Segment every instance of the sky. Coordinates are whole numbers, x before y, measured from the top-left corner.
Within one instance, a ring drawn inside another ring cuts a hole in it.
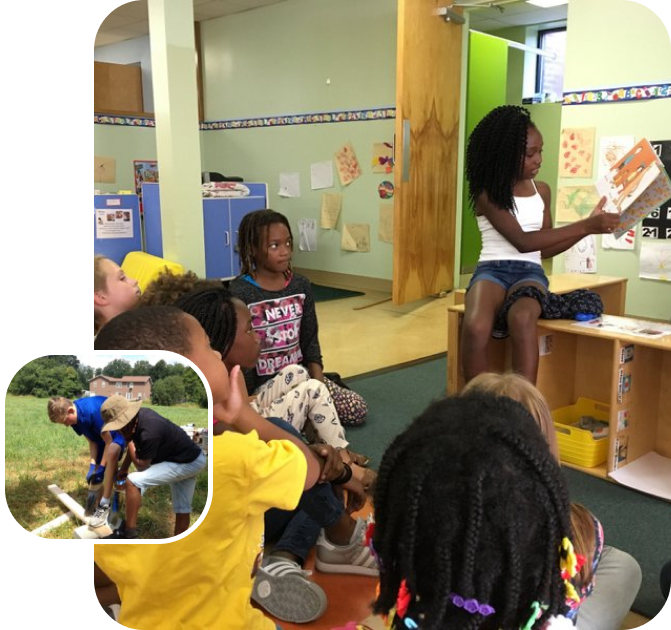
[[[115,359],[126,359],[132,366],[137,361],[147,361],[153,365],[162,360],[169,364],[180,363],[183,365],[191,365],[189,361],[182,356],[172,352],[164,351],[159,351],[144,353],[135,353],[104,351],[106,352],[99,352],[81,353],[76,355],[81,365],[89,366],[95,369],[104,367]]]

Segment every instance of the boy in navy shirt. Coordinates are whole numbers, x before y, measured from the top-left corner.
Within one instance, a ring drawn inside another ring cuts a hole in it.
[[[102,499],[89,520],[89,527],[93,529],[106,525],[110,510],[110,500],[118,463],[126,446],[126,442],[120,432],[102,433],[103,421],[100,408],[106,399],[103,395],[73,400],[63,397],[52,397],[48,402],[48,415],[51,422],[71,427],[78,435],[83,436],[88,440],[90,452],[90,465],[85,479],[91,490],[103,486]],[[93,506],[87,505],[87,514],[92,511]]]

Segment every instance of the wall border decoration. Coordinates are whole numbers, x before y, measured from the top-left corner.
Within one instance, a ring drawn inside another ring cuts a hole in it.
[[[661,98],[671,98],[671,83],[659,83],[652,84],[606,88],[599,88],[581,91],[564,92],[562,103],[563,106],[590,104],[600,104],[618,102],[625,102],[651,100]]]
[[[395,119],[396,115],[396,107],[382,107],[366,109],[281,115],[277,116],[202,122],[199,126],[201,131],[223,130],[298,125],[335,123]],[[94,114],[94,124],[101,124],[121,126],[150,127],[155,127],[155,118]]]

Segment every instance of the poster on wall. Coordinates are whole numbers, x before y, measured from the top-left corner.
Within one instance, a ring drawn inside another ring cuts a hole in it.
[[[642,221],[642,237],[663,240],[671,239],[671,201],[667,203],[651,213]]]
[[[667,241],[662,242],[658,241],[645,239],[641,241],[641,246],[639,262],[639,278],[671,282],[671,242]]]
[[[142,192],[141,187],[143,183],[158,183],[159,177],[157,162],[156,160],[134,160],[133,162],[135,189],[139,202],[140,213],[143,214],[142,197]]]
[[[618,238],[611,234],[602,234],[601,239],[601,245],[603,249],[628,250],[634,250],[635,246],[636,234],[637,228],[633,227],[627,231]]]
[[[594,154],[595,128],[566,128],[561,130],[560,143],[559,177],[574,178],[588,178],[592,176]]]
[[[95,208],[96,218],[96,230],[95,239],[101,239],[133,238],[134,234],[132,209],[114,208]]]
[[[346,186],[362,175],[361,168],[352,144],[349,142],[336,151],[334,158],[341,185]]]
[[[556,208],[556,221],[565,223],[574,222],[588,217],[600,199],[594,185],[585,185],[583,186],[561,186],[558,188]]]
[[[391,143],[383,142],[381,143],[373,143],[373,155],[371,164],[373,173],[391,173],[393,169],[393,146]]]
[[[567,273],[597,273],[596,242],[594,235],[589,235],[574,245],[564,253],[564,266]]]

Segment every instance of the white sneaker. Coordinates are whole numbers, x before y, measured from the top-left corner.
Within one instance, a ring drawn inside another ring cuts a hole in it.
[[[379,572],[376,560],[370,549],[365,543],[365,535],[368,523],[364,518],[357,518],[355,528],[349,543],[343,546],[334,544],[328,540],[323,528],[316,545],[316,554],[315,567],[322,572],[328,573],[351,574],[371,576],[378,576]]]
[[[308,579],[310,572],[302,569],[297,563],[287,559],[271,556],[265,564],[259,569],[254,582],[251,599],[273,616],[283,621],[298,623],[307,623],[315,620],[323,615],[327,607],[327,597],[321,587]]]
[[[104,526],[108,524],[108,518],[110,511],[110,503],[105,506],[99,505],[93,514],[90,518],[88,524],[90,529],[98,528]]]

